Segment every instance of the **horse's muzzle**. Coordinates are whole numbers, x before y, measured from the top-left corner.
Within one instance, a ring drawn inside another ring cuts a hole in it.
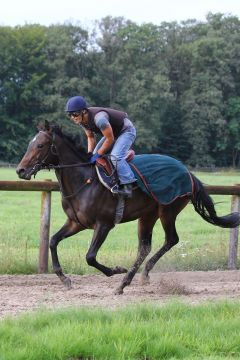
[[[18,168],[17,167],[16,172],[19,178],[27,180],[30,180],[31,178],[31,171],[27,171],[26,169],[22,168]]]

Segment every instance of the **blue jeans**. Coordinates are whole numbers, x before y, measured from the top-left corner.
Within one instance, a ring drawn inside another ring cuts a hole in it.
[[[130,149],[136,137],[136,131],[134,127],[129,127],[122,131],[118,137],[115,141],[113,146],[111,149],[110,154],[111,160],[117,171],[120,183],[121,184],[127,184],[135,182],[137,180],[134,176],[134,174],[131,169],[125,158],[129,149]],[[94,154],[99,149],[105,140],[104,136],[97,144],[94,150]]]

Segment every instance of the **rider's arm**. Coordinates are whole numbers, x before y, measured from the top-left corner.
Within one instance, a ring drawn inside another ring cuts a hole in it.
[[[90,130],[84,129],[85,132],[87,137],[88,151],[92,153],[96,145],[96,141],[95,134]]]
[[[105,138],[105,140],[100,148],[97,152],[101,155],[106,154],[108,151],[112,146],[114,142],[114,137],[111,125],[109,123],[109,126],[104,129],[106,130],[101,130],[102,133]]]
[[[95,119],[94,120],[97,127],[98,127],[105,138],[105,140],[102,145],[98,150],[97,152],[101,155],[106,154],[108,151],[112,146],[114,142],[114,136],[112,128],[109,122],[109,117],[107,113],[103,111],[102,111],[95,115]]]

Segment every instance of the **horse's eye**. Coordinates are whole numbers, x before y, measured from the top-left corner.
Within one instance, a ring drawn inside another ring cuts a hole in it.
[[[42,144],[38,144],[37,147],[38,148],[40,149],[43,148],[44,145]]]

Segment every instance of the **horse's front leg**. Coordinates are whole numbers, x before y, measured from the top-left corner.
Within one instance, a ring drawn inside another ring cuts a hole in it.
[[[70,289],[71,287],[71,282],[70,278],[66,277],[63,272],[58,258],[57,249],[58,243],[65,238],[69,237],[75,234],[84,229],[81,225],[69,219],[68,219],[66,223],[63,226],[57,233],[53,235],[50,242],[50,246],[52,261],[53,269],[57,275],[67,288]]]
[[[114,226],[109,224],[98,222],[96,225],[91,244],[89,249],[86,255],[87,264],[96,268],[107,276],[111,276],[115,274],[126,273],[127,269],[117,266],[115,268],[111,268],[107,267],[102,264],[99,263],[96,259],[97,253],[101,246],[105,240],[109,232],[113,227]]]
[[[150,213],[152,214],[147,214],[141,217],[138,222],[138,237],[139,241],[138,252],[136,259],[132,266],[124,277],[120,286],[116,289],[115,294],[120,295],[118,294],[123,294],[123,289],[130,284],[133,278],[141,265],[151,250],[152,234],[153,228],[157,219],[157,213]]]

